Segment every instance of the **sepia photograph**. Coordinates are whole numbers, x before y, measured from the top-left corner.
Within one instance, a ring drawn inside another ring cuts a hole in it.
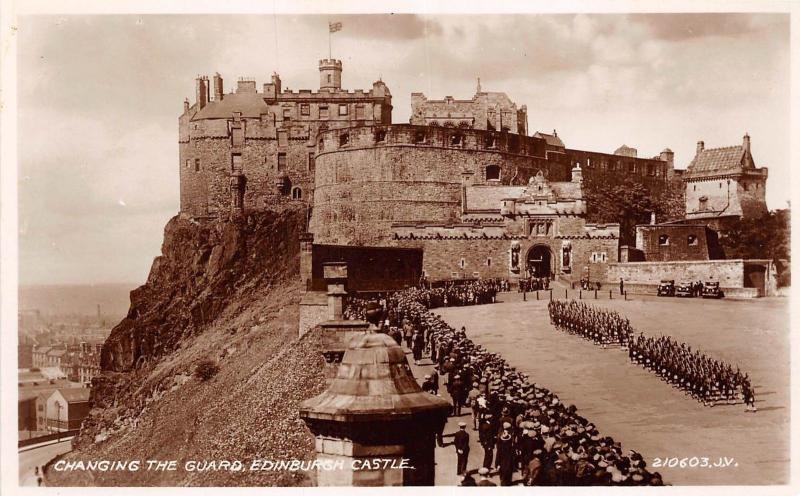
[[[5,468],[3,486],[10,491],[84,487],[300,487],[463,486],[605,486],[758,486],[775,494],[792,494],[791,227],[793,120],[792,30],[798,4],[749,4],[748,11],[709,9],[697,11],[619,10],[604,12],[471,11],[434,2],[437,9],[328,11],[320,1],[313,12],[269,5],[262,12],[14,12],[4,31],[4,82],[14,81],[4,104],[3,161],[3,203],[3,456],[19,469]]]

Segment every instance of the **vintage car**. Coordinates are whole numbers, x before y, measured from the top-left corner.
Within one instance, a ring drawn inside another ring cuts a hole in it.
[[[674,280],[661,280],[658,287],[657,292],[657,296],[675,296],[675,284]]]
[[[689,282],[681,282],[676,286],[675,291],[675,297],[694,297],[693,287],[693,283]]]
[[[719,282],[705,282],[702,291],[702,298],[722,298],[724,295],[719,286]]]

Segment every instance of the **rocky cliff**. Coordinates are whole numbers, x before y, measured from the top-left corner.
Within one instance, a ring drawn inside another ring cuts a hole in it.
[[[166,225],[161,255],[155,259],[146,284],[131,292],[131,307],[126,317],[113,329],[102,350],[102,375],[93,381],[92,411],[73,443],[75,450],[66,457],[75,460],[177,460],[177,471],[48,472],[48,485],[302,485],[310,482],[304,472],[190,471],[183,468],[187,461],[213,460],[294,459],[313,459],[314,439],[297,416],[297,403],[325,389],[320,343],[315,333],[297,339],[298,305],[300,295],[298,236],[305,227],[305,208],[287,206],[251,213],[235,220],[196,222],[175,217]],[[200,362],[214,363],[219,371],[206,381],[194,374]]]

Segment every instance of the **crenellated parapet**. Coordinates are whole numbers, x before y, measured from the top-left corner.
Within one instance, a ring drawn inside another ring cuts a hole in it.
[[[352,127],[328,130],[320,133],[317,145],[317,153],[321,155],[328,152],[343,150],[392,146],[408,146],[423,149],[467,150],[545,158],[545,139],[500,132],[475,129],[467,129],[405,124],[395,124],[390,126]]]

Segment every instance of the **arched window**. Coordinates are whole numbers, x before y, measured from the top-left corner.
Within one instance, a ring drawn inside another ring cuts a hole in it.
[[[496,165],[488,165],[485,170],[486,180],[500,180],[500,167]]]
[[[291,196],[293,200],[301,200],[302,198],[302,190],[301,188],[296,186],[292,188],[291,192]]]

